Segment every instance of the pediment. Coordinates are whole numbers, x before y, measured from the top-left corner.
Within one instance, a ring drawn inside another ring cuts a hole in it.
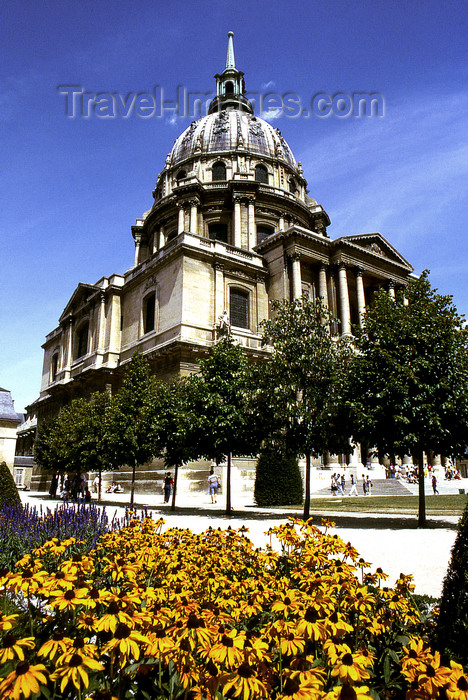
[[[81,308],[90,296],[99,289],[96,285],[80,283],[75,290],[61,315],[59,321],[61,323],[69,316]]]
[[[412,271],[413,267],[380,233],[376,232],[342,237],[333,242],[336,244],[343,244],[358,248],[364,251],[402,266]]]

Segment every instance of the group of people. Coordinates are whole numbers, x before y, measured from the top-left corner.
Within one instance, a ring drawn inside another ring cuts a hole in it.
[[[331,492],[333,496],[341,495],[344,496],[346,487],[346,478],[345,474],[334,473],[331,477]],[[369,475],[362,474],[362,487],[364,495],[371,495],[371,489],[373,485],[370,479]],[[353,473],[350,476],[351,486],[348,496],[358,496],[357,483],[356,478]]]
[[[221,487],[221,482],[219,476],[214,473],[214,468],[212,467],[209,474],[208,481],[208,488],[212,503],[217,503],[217,496],[218,492]],[[170,472],[166,472],[163,482],[164,499],[164,503],[169,503],[172,491],[174,485],[174,481]]]
[[[67,473],[62,475],[54,474],[52,477],[49,494],[52,499],[59,493],[61,499],[65,502],[71,501],[76,502],[91,503],[91,494],[89,490],[86,475],[83,473],[72,475],[70,478]]]

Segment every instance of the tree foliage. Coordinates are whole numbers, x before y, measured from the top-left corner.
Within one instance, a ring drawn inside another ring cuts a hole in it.
[[[127,465],[132,468],[132,479],[130,503],[134,502],[136,467],[146,463],[156,455],[158,450],[158,424],[157,419],[155,382],[150,373],[149,365],[142,355],[136,353],[131,360],[120,391],[114,397],[107,413],[106,428],[107,435],[106,442],[110,464],[116,467]]]
[[[257,464],[254,494],[257,505],[264,506],[296,505],[303,502],[303,485],[296,455],[288,453],[283,441],[266,441],[261,450]]]
[[[16,485],[14,481],[13,476],[5,461],[1,461],[0,464],[0,511],[5,506],[12,506],[20,502],[20,499]]]
[[[435,632],[435,644],[439,651],[446,653],[463,665],[468,664],[468,649],[467,645],[468,633],[468,506],[467,506],[459,523],[457,536],[452,549],[451,560],[444,580],[439,615]]]
[[[273,302],[273,317],[263,323],[263,343],[272,346],[271,358],[260,371],[257,383],[257,418],[263,423],[265,433],[284,439],[288,453],[306,457],[306,475],[304,516],[308,518],[310,498],[310,454],[317,455],[325,451],[340,452],[349,450],[349,431],[339,412],[343,376],[342,367],[348,352],[346,345],[332,337],[330,329],[332,318],[330,313],[320,300],[314,302],[306,296],[291,302],[282,300]]]
[[[464,326],[464,319],[458,314],[450,296],[439,295],[430,285],[427,271],[418,278],[411,281],[405,290],[406,301],[402,295],[394,299],[383,289],[376,292],[373,302],[365,314],[363,328],[356,330],[356,353],[349,367],[349,384],[348,405],[353,425],[353,436],[361,441],[376,446],[382,454],[418,455],[422,497],[420,503],[420,525],[425,523],[422,463],[423,450],[448,456],[464,452],[468,436],[468,333]]]

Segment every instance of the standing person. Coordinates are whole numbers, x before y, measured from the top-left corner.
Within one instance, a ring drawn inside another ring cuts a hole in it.
[[[432,478],[432,482],[433,494],[439,494],[437,487],[437,479],[435,474],[433,474]]]
[[[345,495],[346,477],[344,472],[341,477],[341,489],[342,495]]]
[[[55,498],[56,496],[58,484],[58,478],[57,474],[54,473],[52,477],[51,484],[49,490],[49,494],[51,498]]]
[[[351,474],[351,489],[349,495],[350,496],[354,495],[357,496],[358,496],[357,486],[356,479],[354,476],[354,474]]]
[[[336,496],[337,492],[337,488],[336,477],[334,473],[331,478],[331,491],[333,496]]]
[[[364,495],[367,495],[367,484],[366,477],[363,473],[362,478],[362,486]]]
[[[367,475],[366,480],[366,495],[371,495],[371,488],[373,485],[371,481],[370,480],[369,475]]]
[[[169,502],[172,490],[173,483],[174,483],[171,475],[170,472],[167,472],[164,478],[164,503],[168,503]]]
[[[211,503],[217,503],[217,498],[216,498],[219,486],[219,481],[218,476],[214,473],[214,469],[215,468],[211,467],[210,472],[208,479],[209,490],[211,498]]]

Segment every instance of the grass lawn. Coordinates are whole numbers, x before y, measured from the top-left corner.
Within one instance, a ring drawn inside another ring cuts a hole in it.
[[[411,495],[407,496],[329,497],[311,498],[310,510],[325,512],[329,511],[346,513],[353,512],[359,512],[418,515],[418,495]],[[426,515],[451,515],[456,516],[461,515],[467,504],[468,494],[439,495],[435,496],[431,494],[426,494]],[[294,506],[295,510],[301,506]]]

